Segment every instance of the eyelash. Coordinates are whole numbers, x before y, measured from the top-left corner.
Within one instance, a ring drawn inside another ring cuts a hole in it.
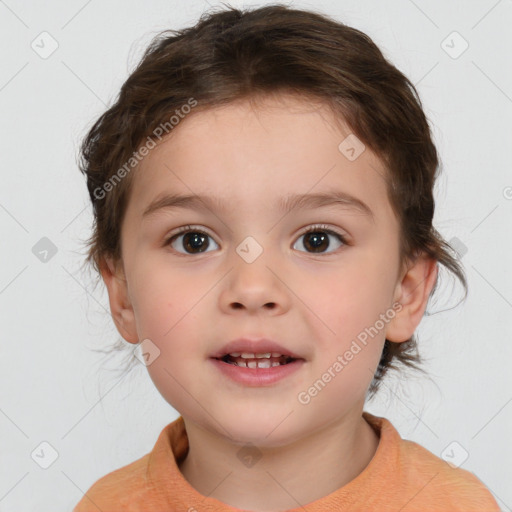
[[[350,245],[344,235],[331,229],[327,226],[323,224],[311,225],[307,230],[300,233],[298,237],[299,238],[311,232],[324,232],[335,236],[345,246]],[[210,234],[201,229],[197,226],[191,225],[183,226],[183,227],[166,239],[163,245],[165,247],[171,244],[174,240],[174,239],[183,234],[191,232],[202,234],[212,238]],[[192,254],[194,253],[183,253],[176,251],[180,256],[194,256],[202,253]],[[334,252],[320,253],[309,252],[308,254],[332,254]]]

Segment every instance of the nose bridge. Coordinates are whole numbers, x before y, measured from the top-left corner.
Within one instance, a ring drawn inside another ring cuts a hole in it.
[[[243,208],[241,204],[237,213],[236,209],[232,221],[234,226],[231,235],[234,246],[235,254],[245,263],[249,265],[263,260],[269,264],[272,259],[276,257],[280,247],[279,241],[276,237],[276,230],[272,227],[276,220],[273,220],[268,208],[260,203],[251,208],[249,204],[244,203]]]
[[[275,254],[266,246],[271,238],[270,233],[257,234],[245,236],[235,249],[232,259],[232,269],[228,280],[229,284],[223,292],[223,301],[225,306],[240,308],[240,306],[253,310],[270,305],[274,307],[286,307],[286,288],[279,278],[279,269],[275,263],[281,259],[277,253],[278,248],[275,248]]]

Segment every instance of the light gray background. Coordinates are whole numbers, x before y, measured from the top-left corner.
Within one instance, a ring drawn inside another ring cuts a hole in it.
[[[0,0],[1,65],[0,70],[1,150],[0,227],[3,241],[0,274],[1,354],[0,363],[0,511],[70,511],[90,485],[105,474],[149,453],[163,427],[178,415],[161,397],[141,364],[126,379],[115,369],[122,368],[122,358],[106,360],[90,349],[107,348],[119,337],[108,314],[107,293],[100,287],[94,290],[90,276],[80,270],[84,254],[82,241],[89,237],[92,217],[85,182],[76,166],[77,145],[91,124],[112,101],[148,43],[160,29],[188,27],[209,5],[202,1],[73,0],[47,2]],[[512,510],[511,466],[512,388],[511,374],[512,284],[510,265],[512,205],[511,139],[512,101],[512,1],[340,0],[292,3],[297,6],[315,8],[368,33],[387,57],[416,84],[433,128],[445,172],[436,187],[437,209],[434,223],[448,241],[457,236],[470,287],[468,301],[453,309],[462,294],[449,278],[428,310],[435,314],[424,318],[418,332],[429,378],[416,375],[387,378],[378,397],[365,408],[370,412],[388,417],[401,434],[439,455],[454,440],[470,454],[461,467],[474,472],[492,491],[503,510]],[[59,43],[56,51],[45,60],[30,47],[33,41],[41,47],[41,32],[46,31]],[[58,252],[44,263],[32,250],[43,236],[55,244]],[[51,461],[52,453],[49,443],[59,456],[47,470],[39,465]],[[457,31],[470,47],[457,57],[465,42],[452,31]]]

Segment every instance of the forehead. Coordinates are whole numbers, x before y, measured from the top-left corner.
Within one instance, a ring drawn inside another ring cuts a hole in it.
[[[327,191],[339,191],[368,205],[376,216],[392,215],[387,198],[386,170],[381,160],[360,142],[347,126],[334,115],[327,106],[291,96],[282,96],[257,101],[240,100],[224,106],[199,110],[188,115],[145,157],[134,172],[129,208],[141,217],[150,205],[167,194],[212,197],[208,205],[216,204],[221,209],[233,212],[240,208],[267,212],[274,209],[281,211],[290,196],[321,193]]]

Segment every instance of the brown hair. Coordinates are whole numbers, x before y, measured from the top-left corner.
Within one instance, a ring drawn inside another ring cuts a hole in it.
[[[217,12],[204,13],[196,25],[179,31],[166,30],[156,36],[146,50],[139,64],[123,85],[116,101],[94,124],[82,142],[80,169],[87,177],[87,184],[94,211],[94,230],[88,243],[88,261],[98,271],[105,254],[120,260],[120,230],[128,199],[133,175],[125,163],[136,166],[134,158],[138,149],[162,131],[159,127],[172,125],[171,118],[183,117],[184,105],[197,105],[196,110],[281,92],[303,95],[327,104],[336,116],[344,121],[358,138],[381,158],[390,173],[386,178],[389,200],[400,224],[400,256],[402,265],[422,252],[438,261],[460,279],[467,294],[467,285],[463,269],[456,258],[450,254],[450,247],[432,225],[434,210],[433,188],[438,171],[438,157],[419,96],[414,86],[400,71],[387,61],[379,49],[367,35],[321,14],[275,4],[251,10],[241,10],[229,7]],[[380,362],[369,390],[372,397],[384,375],[397,361],[420,370],[416,338],[412,336],[407,342],[395,343],[386,339]]]

